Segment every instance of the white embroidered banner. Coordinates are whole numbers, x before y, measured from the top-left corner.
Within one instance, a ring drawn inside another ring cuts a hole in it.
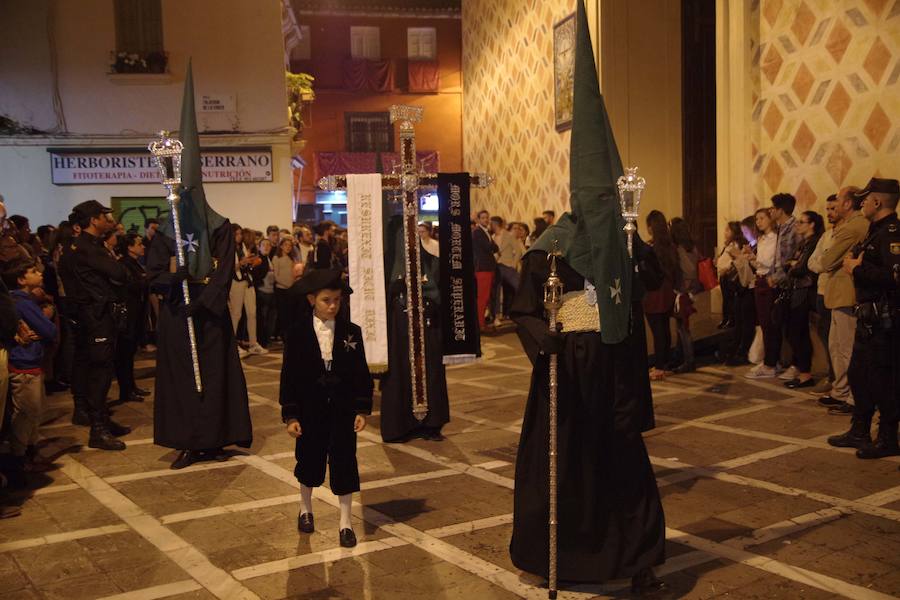
[[[381,174],[366,174],[361,175],[347,175],[347,212],[350,285],[354,292],[350,297],[351,320],[362,328],[367,361],[372,372],[384,372],[388,363],[388,334],[384,266]]]

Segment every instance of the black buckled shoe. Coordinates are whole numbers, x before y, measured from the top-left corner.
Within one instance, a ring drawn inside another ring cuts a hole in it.
[[[176,470],[185,468],[200,460],[199,453],[193,450],[182,450],[170,466],[171,469]]]
[[[314,517],[312,513],[303,513],[298,516],[298,531],[309,534],[313,533],[315,530],[314,521]]]
[[[351,548],[357,546],[357,540],[355,535],[352,529],[346,528],[340,530],[339,535],[340,546],[346,548]]]
[[[130,427],[119,424],[112,420],[108,418],[106,425],[107,429],[113,436],[120,437],[129,434],[132,430]]]
[[[112,451],[124,451],[126,447],[125,443],[115,437],[105,426],[92,426],[88,444],[90,448]]]
[[[136,394],[143,397],[150,396],[151,394],[152,393],[148,390],[143,388],[137,387],[135,387],[133,391]]]
[[[632,577],[632,581],[631,590],[634,595],[642,596],[664,591],[668,588],[665,582],[655,576],[651,568],[644,568]]]

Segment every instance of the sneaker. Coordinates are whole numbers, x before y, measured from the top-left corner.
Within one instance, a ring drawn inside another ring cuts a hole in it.
[[[810,394],[818,396],[825,396],[829,394],[832,390],[832,383],[827,378],[822,380],[814,387],[809,391]]]
[[[246,358],[250,353],[242,347],[238,345],[238,354],[240,359]]]
[[[786,381],[790,381],[796,379],[799,373],[795,366],[791,366],[782,372],[778,377],[780,379]]]
[[[760,364],[747,372],[744,376],[749,379],[759,379],[776,378],[776,372],[774,367],[768,367],[763,364]]]
[[[269,351],[257,343],[250,346],[248,350],[248,354],[259,355],[263,355],[268,354]]]

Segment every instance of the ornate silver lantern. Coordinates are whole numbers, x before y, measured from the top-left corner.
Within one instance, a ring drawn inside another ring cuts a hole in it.
[[[636,223],[639,216],[639,210],[641,197],[645,188],[645,179],[637,175],[638,167],[629,167],[625,169],[625,174],[617,180],[617,186],[622,215],[626,223],[624,230],[627,235],[627,243],[629,255],[633,256],[633,236],[637,229]]]

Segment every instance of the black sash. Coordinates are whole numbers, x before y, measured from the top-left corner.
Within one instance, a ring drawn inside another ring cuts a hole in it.
[[[470,177],[468,173],[439,173],[437,180],[439,203],[440,237],[440,276],[441,316],[444,364],[454,364],[468,362],[481,356],[477,308],[472,239],[470,227]]]

